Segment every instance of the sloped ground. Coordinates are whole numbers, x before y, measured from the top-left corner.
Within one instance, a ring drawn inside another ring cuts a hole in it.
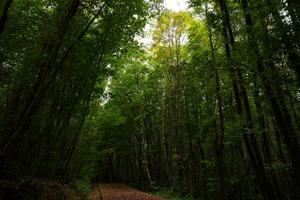
[[[5,181],[1,180],[0,183],[0,199],[3,200],[79,200],[78,194],[73,191],[67,186],[54,181],[44,180],[27,180],[13,181],[15,182],[9,181]]]
[[[167,200],[161,197],[145,193],[135,189],[129,187],[123,184],[102,184],[98,185],[95,185],[95,186],[92,192],[89,197],[90,200]]]
[[[93,188],[91,193],[89,194],[88,199],[91,200],[102,200],[101,188],[100,190],[101,186],[99,185],[95,185]]]

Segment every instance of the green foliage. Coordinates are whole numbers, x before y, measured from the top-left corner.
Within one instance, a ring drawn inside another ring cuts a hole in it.
[[[227,199],[274,199],[291,199],[298,195],[296,189],[300,177],[298,152],[299,148],[299,74],[299,6],[291,1],[218,0],[189,0],[191,12],[163,10],[161,0],[34,0],[30,1],[14,0],[8,10],[4,28],[0,35],[0,148],[1,178],[12,179],[16,177],[42,177],[72,183],[76,190],[85,195],[90,191],[92,181],[122,182],[137,185],[143,188],[161,188],[155,193],[173,199],[221,199],[220,195]],[[154,18],[158,19],[152,31],[153,42],[150,48],[140,47],[135,37],[142,34],[144,26]],[[4,19],[4,7],[0,4],[0,18]]]
[[[82,195],[83,198],[87,196],[91,191],[92,187],[91,186],[90,180],[74,180],[74,183],[73,181],[72,185],[75,189],[77,193]]]
[[[8,149],[14,149],[8,156],[7,169],[13,163],[16,167],[10,172],[18,176],[34,175],[60,179],[65,181],[78,180],[89,180],[95,176],[95,168],[99,154],[97,145],[101,139],[99,126],[108,128],[123,125],[126,120],[118,107],[112,106],[104,110],[99,104],[105,90],[107,79],[111,77],[116,69],[112,68],[134,43],[135,36],[141,33],[147,19],[157,13],[160,4],[160,0],[118,1],[108,1],[88,0],[80,1],[79,7],[71,7],[76,0],[63,1],[59,0],[46,1],[42,0],[26,1],[14,0],[9,10],[4,32],[0,35],[1,79],[0,100],[1,120],[0,146],[1,158],[6,145],[13,145]],[[20,127],[18,133],[14,133],[16,125]],[[19,145],[21,148],[11,148]],[[138,96],[135,101],[139,101]],[[11,136],[15,134],[16,138]]]
[[[171,191],[167,188],[161,188],[157,191],[153,193],[156,195],[158,195],[171,200],[194,200],[194,198],[190,195],[182,196],[179,194]]]

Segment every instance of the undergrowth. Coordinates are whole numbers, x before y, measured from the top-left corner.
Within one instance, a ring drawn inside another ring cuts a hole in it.
[[[157,189],[154,193],[156,195],[158,195],[171,200],[196,200],[189,194],[184,196],[167,188],[161,188]]]
[[[75,180],[72,184],[72,186],[75,190],[81,197],[81,199],[87,199],[87,197],[90,192],[92,188],[91,182],[87,180]]]

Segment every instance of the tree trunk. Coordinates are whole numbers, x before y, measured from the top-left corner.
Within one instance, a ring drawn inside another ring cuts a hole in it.
[[[64,181],[68,181],[69,177],[68,178],[68,173],[69,167],[75,151],[76,147],[81,131],[82,127],[84,123],[86,114],[83,114],[83,116],[81,120],[76,134],[75,133],[75,137],[71,146],[71,150],[69,155],[66,160],[63,171],[63,179]]]
[[[247,90],[243,82],[243,77],[239,69],[234,69],[231,71],[235,71],[233,75],[233,88],[235,93],[235,97],[237,102],[238,110],[239,115],[243,116],[244,121],[248,132],[243,132],[243,136],[246,147],[247,152],[249,156],[255,172],[260,188],[265,199],[270,200],[274,200],[276,196],[275,195],[266,175],[263,163],[258,147],[256,139],[253,128],[253,121],[248,98]],[[223,31],[224,43],[228,61],[230,64],[231,56],[231,50],[228,41],[231,41],[231,46],[234,50],[234,42],[235,44],[234,38],[231,38],[228,36],[228,32],[231,32],[231,25],[230,20],[225,16],[230,12],[228,12],[226,0],[219,0],[219,2],[222,14],[223,24]]]
[[[287,148],[288,154],[291,160],[293,169],[298,187],[300,190],[300,159],[299,155],[300,149],[297,137],[292,126],[291,118],[284,99],[282,92],[275,86],[275,90],[267,81],[263,80],[263,85],[267,96],[271,104],[280,133],[283,135],[285,143]],[[265,73],[265,67],[261,56],[258,50],[259,47],[255,39],[254,34],[252,29],[253,27],[252,17],[248,11],[248,0],[241,0],[242,6],[244,13],[245,21],[248,28],[247,32],[248,32],[251,48],[253,51],[253,55],[256,56],[256,61],[258,70],[261,74]],[[271,69],[273,69],[272,75],[274,78],[274,67],[271,66]]]
[[[80,0],[71,0],[69,6],[67,15],[63,19],[60,28],[55,37],[50,43],[51,43],[46,50],[47,59],[43,63],[40,67],[41,72],[38,76],[36,81],[33,83],[31,95],[27,98],[29,101],[21,115],[16,121],[13,126],[12,130],[13,130],[11,134],[9,139],[2,150],[0,154],[3,159],[6,154],[14,145],[14,141],[18,135],[22,132],[22,129],[26,123],[28,123],[30,118],[34,115],[35,111],[40,107],[40,103],[46,92],[53,78],[57,73],[58,69],[54,64],[55,62],[61,47],[63,39],[68,30],[75,15],[79,6]]]
[[[267,4],[271,6],[272,7],[271,12],[271,13],[274,18],[275,22],[275,26],[277,26],[279,30],[279,34],[282,35],[280,39],[286,50],[288,61],[290,63],[288,63],[295,72],[298,83],[298,87],[300,88],[300,57],[299,53],[300,43],[300,26],[300,17],[297,22],[293,21],[295,23],[293,23],[295,26],[294,30],[295,34],[290,34],[288,33],[292,31],[283,23],[284,18],[283,20],[281,16],[279,9],[277,5],[276,6],[277,2],[273,0],[267,0]],[[298,6],[299,9],[299,3],[297,3],[292,0],[288,0],[289,4],[288,5],[288,9],[291,7],[295,8]],[[261,19],[261,20],[264,24],[265,19]],[[267,26],[262,27],[266,30],[267,30]],[[269,52],[273,52],[273,50],[269,50]],[[293,20],[293,16],[291,14],[292,20]],[[297,11],[300,12],[300,9]]]
[[[293,23],[295,28],[296,36],[299,37],[299,33],[300,27],[299,29],[300,19],[300,4],[298,0],[287,0],[288,6],[289,7],[287,7]]]
[[[0,36],[3,32],[4,33],[5,26],[7,19],[9,9],[13,1],[14,0],[4,0],[4,2],[2,2],[3,6],[4,7],[0,9],[2,9],[0,15]]]
[[[220,200],[224,200],[226,192],[225,191],[225,174],[224,153],[224,134],[225,130],[224,125],[223,102],[220,92],[221,89],[220,84],[219,75],[218,71],[217,66],[212,38],[212,33],[210,27],[209,28],[209,35],[210,45],[212,57],[212,65],[214,73],[215,83],[215,87],[217,99],[218,114],[219,120],[219,124],[216,128],[216,149],[217,163],[219,176],[220,184]]]
[[[199,150],[200,160],[203,174],[202,176],[203,192],[204,200],[208,200],[209,198],[208,191],[207,174],[207,167],[205,161],[206,158],[204,150],[201,143],[201,139],[199,138],[198,137],[197,142],[196,140]]]

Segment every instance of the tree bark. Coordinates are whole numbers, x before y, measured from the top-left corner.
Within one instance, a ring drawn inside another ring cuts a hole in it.
[[[266,0],[267,4],[271,6],[271,13],[274,18],[275,26],[279,29],[278,33],[280,34],[280,42],[284,45],[285,49],[287,55],[288,63],[293,70],[295,71],[297,80],[298,82],[298,86],[300,89],[300,57],[299,53],[300,43],[300,26],[300,17],[299,19],[294,21],[293,19],[293,15],[291,15],[293,22],[295,28],[294,29],[292,34],[290,33],[291,31],[283,22],[279,9],[274,0]],[[298,6],[299,8],[299,3],[295,2],[292,0],[288,0],[288,10],[291,6],[292,7],[294,8]],[[267,32],[267,27],[268,26],[264,25],[264,32]],[[263,24],[265,24],[264,19],[260,19]],[[268,34],[265,33],[265,38],[268,38]],[[269,50],[269,52],[273,52],[273,50]],[[297,11],[300,12],[300,10]]]
[[[214,73],[215,83],[215,87],[217,99],[218,114],[219,120],[219,124],[216,128],[216,149],[217,163],[219,176],[220,184],[220,200],[224,200],[225,198],[226,191],[225,190],[225,174],[224,153],[224,134],[225,130],[224,123],[223,104],[223,100],[220,93],[221,88],[220,86],[220,82],[215,55],[214,47],[212,39],[212,33],[210,27],[209,28],[209,38],[212,57],[212,65]]]
[[[236,102],[238,107],[238,114],[243,117],[247,131],[248,132],[243,132],[243,136],[246,147],[246,149],[254,169],[256,176],[258,180],[259,186],[265,199],[272,200],[277,199],[270,184],[267,178],[264,167],[262,158],[258,149],[256,138],[254,132],[253,121],[249,103],[249,101],[246,87],[244,85],[243,77],[239,69],[232,69],[233,73],[233,87],[235,95]],[[230,63],[231,57],[231,49],[228,41],[231,41],[231,46],[233,50],[235,41],[234,38],[230,38],[228,32],[232,31],[231,30],[231,25],[230,20],[225,16],[228,15],[229,17],[228,10],[226,0],[219,0],[220,7],[222,15],[223,33],[225,49],[227,55],[228,63]]]
[[[14,141],[18,135],[22,132],[22,127],[24,126],[39,107],[40,103],[46,92],[53,78],[57,73],[58,69],[54,64],[55,62],[61,47],[63,39],[67,32],[76,13],[79,6],[80,0],[70,0],[70,3],[67,14],[63,19],[61,24],[59,30],[56,35],[52,40],[46,51],[47,58],[40,67],[41,72],[38,76],[34,84],[33,82],[32,91],[30,97],[28,97],[29,101],[21,115],[16,121],[13,126],[12,130],[13,130],[11,134],[9,139],[2,150],[0,154],[1,157],[5,157],[5,154],[11,149],[14,144]]]
[[[2,9],[0,15],[1,13],[0,18],[0,36],[3,32],[4,34],[5,25],[7,20],[8,14],[9,9],[13,1],[14,0],[3,0],[5,1],[1,4],[3,4],[3,8],[0,9]]]
[[[300,159],[299,155],[300,149],[297,137],[292,125],[291,118],[282,93],[280,90],[276,89],[277,88],[275,85],[275,89],[268,83],[263,79],[263,85],[267,96],[271,104],[280,133],[283,135],[286,145],[289,157],[292,163],[292,167],[294,172],[297,185],[300,190]],[[251,48],[255,57],[256,55],[256,61],[258,70],[261,74],[265,73],[265,67],[262,59],[263,59],[258,50],[259,47],[255,39],[254,34],[252,29],[253,27],[252,17],[248,11],[248,0],[241,0],[242,8],[244,12],[245,21],[248,28],[247,32],[248,32]],[[272,76],[276,75],[274,71],[274,67],[271,66],[271,69],[273,69]]]
[[[83,125],[85,120],[86,114],[87,113],[84,113],[82,119],[81,118],[80,122],[76,135],[75,133],[75,137],[71,146],[70,154],[69,155],[66,160],[63,171],[63,179],[64,181],[68,181],[68,173],[69,167],[75,151],[76,147],[81,131]]]

